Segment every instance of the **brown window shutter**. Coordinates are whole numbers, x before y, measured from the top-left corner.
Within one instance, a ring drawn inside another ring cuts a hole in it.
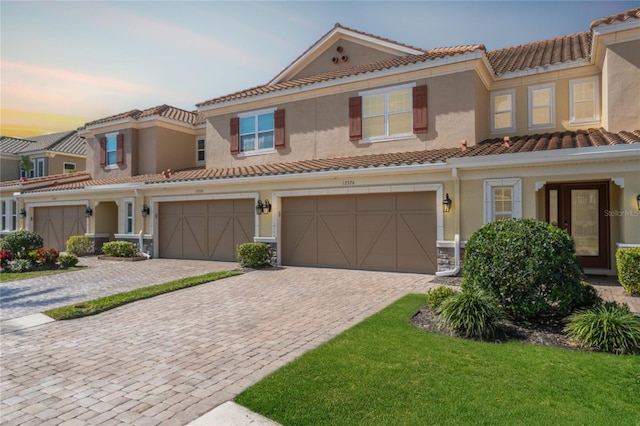
[[[120,166],[124,164],[124,135],[120,133],[119,133],[116,140],[117,142],[117,152],[116,157],[117,165]]]
[[[281,149],[285,148],[285,110],[281,109],[274,112],[274,144],[276,149]]]
[[[349,137],[350,141],[354,141],[362,139],[362,97],[358,96],[359,97],[353,97],[349,99]]]
[[[101,137],[99,142],[100,146],[100,166],[102,167],[106,167],[106,137]]]
[[[230,137],[231,145],[230,150],[231,154],[239,154],[240,150],[239,137],[239,117],[233,117],[230,121]]]
[[[428,132],[428,122],[427,99],[427,88],[426,84],[421,86],[417,86],[413,88],[413,134],[424,133]]]

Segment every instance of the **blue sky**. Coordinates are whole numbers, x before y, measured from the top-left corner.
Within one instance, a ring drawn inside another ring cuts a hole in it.
[[[65,2],[5,1],[0,2],[2,136],[20,137],[75,128],[87,121],[135,109],[143,109],[165,103],[192,111],[196,103],[267,82],[334,26],[336,22],[348,27],[422,48],[483,44],[490,50],[585,31],[593,20],[640,6],[640,1],[493,2],[433,1],[392,2],[384,1],[264,1],[258,2],[190,1],[99,1]]]

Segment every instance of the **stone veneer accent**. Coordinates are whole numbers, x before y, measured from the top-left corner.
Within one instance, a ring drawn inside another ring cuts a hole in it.
[[[449,247],[445,247],[437,246],[437,272],[452,271],[455,267],[455,250],[453,246]],[[461,242],[460,253],[460,265],[461,267],[463,262],[465,249],[463,241]],[[459,271],[458,275],[462,274]]]

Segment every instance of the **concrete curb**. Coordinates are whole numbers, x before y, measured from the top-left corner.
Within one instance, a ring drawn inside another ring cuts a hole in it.
[[[269,419],[251,411],[231,401],[228,401],[215,408],[211,411],[192,422],[187,426],[243,426],[248,425],[271,426],[279,426],[279,424]]]
[[[52,322],[55,322],[55,320],[43,314],[39,313],[17,318],[10,319],[0,322],[0,334],[5,334],[19,331],[25,329],[41,325]]]

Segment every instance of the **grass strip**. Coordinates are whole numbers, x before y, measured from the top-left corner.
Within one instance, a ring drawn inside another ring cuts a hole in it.
[[[78,266],[61,269],[47,270],[40,271],[20,272],[0,272],[0,282],[6,282],[36,278],[42,276],[64,273],[79,270],[86,269],[86,267],[76,267]]]
[[[162,294],[198,285],[241,274],[239,271],[217,271],[198,276],[190,277],[120,293],[84,302],[48,310],[44,314],[56,320],[64,320],[78,318],[96,314],[136,301],[156,296]]]
[[[412,425],[435,424],[531,425],[638,424],[638,408],[640,404],[640,357],[570,350],[512,342],[499,344],[473,341],[441,335],[413,327],[407,320],[425,303],[425,295],[409,295],[268,376],[236,397],[236,402],[284,425]]]

